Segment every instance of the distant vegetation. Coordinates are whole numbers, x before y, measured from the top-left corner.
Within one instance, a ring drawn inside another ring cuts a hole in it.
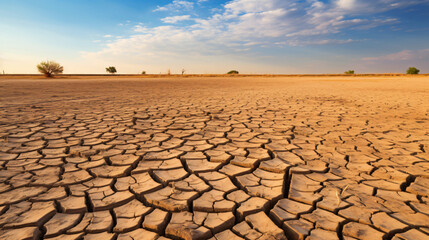
[[[353,70],[349,70],[345,72],[345,74],[349,74],[350,75],[355,74],[355,71]]]
[[[238,74],[240,73],[236,70],[232,70],[227,73],[228,74]]]
[[[407,74],[419,74],[420,70],[414,67],[410,67],[407,71]]]
[[[38,71],[43,74],[47,77],[51,77],[55,74],[62,74],[63,72],[63,65],[62,67],[59,63],[52,61],[45,61],[47,62],[42,62],[39,64],[37,66]]]
[[[113,74],[115,74],[117,71],[115,67],[113,66],[108,67],[106,68],[106,72]]]
[[[146,73],[146,71],[142,71],[142,73],[140,74],[145,75]]]
[[[182,69],[182,74],[183,76],[186,71],[185,69]]]

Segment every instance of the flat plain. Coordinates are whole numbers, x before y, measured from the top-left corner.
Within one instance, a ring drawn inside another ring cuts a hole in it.
[[[333,77],[254,77],[126,78],[113,76],[95,78],[13,79],[0,77],[0,239],[103,239],[214,239],[221,240],[244,239],[329,239],[408,240],[429,239],[429,76]]]

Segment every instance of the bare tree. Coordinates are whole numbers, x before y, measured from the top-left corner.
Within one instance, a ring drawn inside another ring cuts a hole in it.
[[[186,71],[185,69],[182,69],[182,74],[183,76]]]

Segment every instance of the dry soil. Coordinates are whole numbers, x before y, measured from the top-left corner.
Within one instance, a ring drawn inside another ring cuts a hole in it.
[[[0,78],[0,239],[121,239],[287,239],[369,239],[429,239],[429,77],[285,77],[149,78],[141,79],[108,77],[92,78],[30,79]]]

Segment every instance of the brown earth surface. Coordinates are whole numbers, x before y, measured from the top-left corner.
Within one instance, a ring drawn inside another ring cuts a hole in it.
[[[90,78],[25,79],[1,77],[0,82],[0,239],[103,239],[215,239],[219,240],[242,239],[321,239],[416,240],[429,238],[429,77],[388,76],[378,77],[333,77],[230,77],[152,78],[139,79],[108,77]]]

